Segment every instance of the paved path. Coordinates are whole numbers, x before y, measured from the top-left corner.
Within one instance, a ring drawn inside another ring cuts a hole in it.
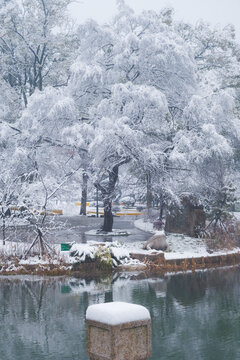
[[[117,236],[113,237],[107,236],[103,236],[85,235],[85,232],[94,229],[99,229],[103,223],[103,218],[95,218],[80,216],[74,216],[70,217],[62,216],[56,216],[54,219],[54,224],[51,223],[53,219],[49,216],[46,221],[45,227],[48,228],[47,237],[51,243],[58,243],[74,241],[78,243],[86,243],[88,240],[103,241],[136,242],[137,241],[146,241],[151,235],[140,230],[134,227],[134,221],[138,217],[134,216],[130,216],[114,217],[114,222],[113,229],[124,229],[132,234],[128,236]],[[6,234],[9,238],[9,240],[22,241],[29,242],[33,240],[34,236],[33,229],[26,226],[20,226],[15,229],[7,229]],[[0,238],[1,240],[1,233]]]

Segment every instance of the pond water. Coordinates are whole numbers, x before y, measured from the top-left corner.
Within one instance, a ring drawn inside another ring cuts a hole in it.
[[[153,360],[169,359],[184,360],[202,359],[215,360],[236,360],[240,358],[240,273],[239,267],[234,268],[185,274],[171,275],[160,278],[147,279],[127,274],[107,278],[103,280],[57,279],[26,277],[17,277],[0,278],[0,360],[86,360],[85,349],[85,313],[88,305],[115,300],[141,304],[148,308],[151,314],[153,331]]]

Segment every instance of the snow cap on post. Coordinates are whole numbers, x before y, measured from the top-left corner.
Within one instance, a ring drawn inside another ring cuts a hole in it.
[[[146,308],[140,305],[133,304],[122,302],[113,302],[109,303],[99,304],[89,306],[86,313],[87,337],[87,354],[91,359],[98,360],[144,360],[150,357],[152,348],[151,339],[151,320],[149,312]]]
[[[86,313],[86,319],[95,321],[110,325],[117,325],[123,323],[135,321],[146,320],[150,319],[150,314],[148,310],[143,306],[129,303],[121,302],[109,302],[111,303],[106,303],[93,305],[89,306]]]

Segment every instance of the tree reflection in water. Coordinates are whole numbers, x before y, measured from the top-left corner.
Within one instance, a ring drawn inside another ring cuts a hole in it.
[[[112,301],[125,301],[142,304],[148,308],[152,316],[153,334],[153,360],[169,359],[240,359],[240,331],[239,327],[240,289],[240,270],[236,268],[203,272],[198,272],[194,274],[181,274],[159,278],[146,279],[128,275],[118,275],[100,280],[37,278],[21,277],[0,278],[0,359],[9,360],[42,360],[77,359],[86,360],[85,349],[85,314],[87,307],[91,304]]]

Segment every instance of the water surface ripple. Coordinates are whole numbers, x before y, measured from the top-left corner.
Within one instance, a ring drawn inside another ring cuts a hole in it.
[[[142,279],[128,275],[121,275],[99,280],[57,279],[26,277],[18,278],[14,277],[0,278],[0,360],[86,360],[85,347],[85,313],[88,305],[98,303],[110,301],[126,301],[143,305],[149,309],[152,318],[153,336],[153,360],[169,359],[174,360],[235,360],[240,359],[240,274],[239,267],[188,274],[169,275],[162,278]]]

